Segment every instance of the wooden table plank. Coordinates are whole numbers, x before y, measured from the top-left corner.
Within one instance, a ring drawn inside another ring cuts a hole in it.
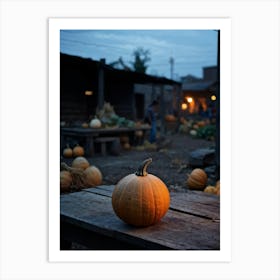
[[[199,191],[187,191],[186,193],[180,192],[170,192],[171,201],[170,204],[170,209],[180,211],[194,215],[217,220],[220,218],[220,200],[219,196],[214,195],[206,193]],[[103,185],[95,188],[83,189],[86,191],[97,194],[111,196],[114,186],[112,185],[107,185],[105,186]]]
[[[213,220],[206,217],[191,214],[180,210],[185,208],[183,206],[179,207],[179,211],[176,210],[176,205],[173,205],[159,223],[153,226],[145,228],[137,228],[126,224],[119,219],[115,214],[112,208],[111,201],[112,186],[87,189],[83,191],[64,195],[61,195],[61,220],[68,223],[91,231],[95,233],[115,240],[147,249],[154,249],[199,250],[219,250],[220,246],[220,225],[219,220]],[[187,211],[191,211],[194,207],[189,207]],[[183,195],[179,200],[183,204],[182,199]],[[191,204],[190,200],[187,204]]]

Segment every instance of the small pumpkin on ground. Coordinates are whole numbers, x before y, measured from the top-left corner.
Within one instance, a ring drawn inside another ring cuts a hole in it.
[[[204,192],[211,193],[212,194],[216,194],[216,190],[217,191],[215,186],[212,186],[211,185],[207,186],[204,190]]]
[[[187,186],[188,186],[190,190],[198,190],[203,191],[206,186],[208,178],[207,174],[206,173],[203,169],[197,168],[193,170],[192,171],[189,175],[187,181]]]
[[[68,143],[66,146],[66,148],[64,148],[63,152],[63,156],[66,158],[71,158],[73,155],[73,151],[70,147]]]
[[[94,187],[102,184],[102,179],[103,179],[101,171],[95,166],[91,165],[84,170],[85,182],[86,187]]]
[[[75,158],[72,162],[72,167],[74,168],[78,168],[84,170],[88,167],[90,166],[90,164],[86,158],[81,156],[79,156]]]
[[[220,195],[220,181],[219,179],[216,183],[216,187],[215,185],[216,189],[216,194],[219,195]]]
[[[73,157],[75,157],[84,156],[85,152],[83,147],[78,144],[73,148]]]
[[[60,171],[60,190],[61,192],[65,192],[70,191],[72,183],[73,183],[72,176],[70,172],[65,170],[61,170],[63,171]]]
[[[118,182],[114,189],[112,196],[112,205],[114,211],[118,217],[128,224],[140,227],[144,227],[152,225],[158,222],[166,213],[170,204],[170,195],[168,189],[161,179],[160,179],[154,175],[147,173],[147,166],[153,161],[150,157],[140,165],[136,173],[127,175]]]

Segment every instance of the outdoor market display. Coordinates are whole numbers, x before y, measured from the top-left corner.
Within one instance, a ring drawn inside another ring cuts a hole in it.
[[[96,124],[98,119],[100,121],[100,125],[98,127],[110,128],[113,127],[126,127],[130,128],[135,126],[135,122],[131,120],[126,119],[125,117],[121,117],[116,114],[114,108],[109,102],[105,102],[102,108],[98,110],[97,110],[95,119],[94,119],[90,122],[94,121],[94,124]]]
[[[178,132],[182,134],[186,134],[191,136],[195,138],[199,138],[208,140],[212,141],[215,139],[216,131],[216,126],[214,122],[209,119],[197,120],[191,120],[193,119],[188,120],[183,117],[180,118],[180,123],[179,127]]]

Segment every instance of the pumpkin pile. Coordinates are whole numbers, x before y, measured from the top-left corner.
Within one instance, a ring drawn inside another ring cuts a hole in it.
[[[114,127],[126,127],[130,128],[135,126],[135,122],[127,119],[125,117],[121,117],[116,114],[114,108],[109,102],[105,102],[102,109],[97,110],[96,115],[97,117],[100,121],[103,127],[107,128]]]
[[[126,223],[132,225],[139,227],[146,227],[157,223],[166,213],[170,204],[170,195],[168,189],[161,179],[151,174],[147,174],[147,167],[152,161],[151,157],[142,163],[134,174],[130,174],[121,179],[114,188],[112,195],[112,206],[115,213],[118,217]]]
[[[197,120],[198,121],[192,120],[188,120],[182,117],[181,119],[180,117],[180,123],[181,123],[178,130],[180,134],[187,134],[195,138],[199,138],[213,141],[215,138],[216,130],[216,126],[215,124],[211,124],[209,119]]]
[[[220,195],[220,180],[217,181],[215,186],[209,185],[207,185],[208,181],[208,177],[206,172],[202,169],[200,168],[196,168],[192,170],[192,171],[188,176],[186,183],[186,184],[190,190],[202,191],[213,194]]]
[[[136,126],[136,124],[134,121],[124,118],[126,117],[121,117],[116,114],[114,108],[109,102],[105,102],[102,108],[96,110],[96,114],[94,117],[90,117],[90,120],[87,122],[83,122],[81,123],[81,127],[86,128],[92,128],[96,129],[101,128],[109,128],[126,127],[131,128]]]
[[[89,161],[85,157],[79,156],[72,161],[71,167],[64,162],[61,163],[60,180],[60,192],[68,192],[78,190],[85,188],[95,187],[102,184],[103,177],[101,172],[99,168],[93,165],[90,165]]]
[[[83,147],[78,144],[75,144],[77,145],[73,147],[73,150],[69,145],[68,143],[65,148],[64,148],[62,153],[63,155],[63,157],[68,158],[83,156],[84,156],[85,152]]]
[[[210,186],[212,185],[207,186],[204,190],[204,192],[215,194],[219,196],[220,194],[220,180],[218,180],[215,185],[216,186]]]

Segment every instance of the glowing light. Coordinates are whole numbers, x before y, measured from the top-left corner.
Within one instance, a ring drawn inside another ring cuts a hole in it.
[[[86,96],[90,96],[93,95],[93,91],[86,90],[85,93]]]
[[[215,101],[216,100],[216,96],[214,95],[212,95],[211,98],[212,101]]]
[[[181,109],[184,110],[186,110],[188,106],[187,105],[186,103],[182,103],[181,105]]]
[[[192,103],[193,102],[193,98],[191,97],[186,97],[186,99],[188,103]]]

